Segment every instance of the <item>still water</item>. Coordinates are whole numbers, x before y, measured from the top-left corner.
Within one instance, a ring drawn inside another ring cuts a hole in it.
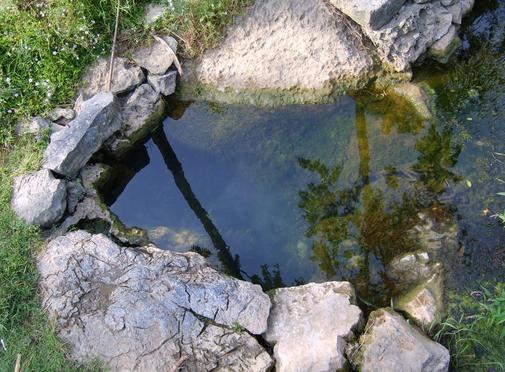
[[[163,124],[146,143],[138,147],[123,161],[114,165],[123,181],[103,196],[113,212],[127,225],[146,229],[151,239],[161,248],[182,251],[194,250],[209,256],[210,260],[235,276],[261,283],[265,289],[304,282],[347,279],[358,285],[358,293],[378,303],[386,301],[393,288],[385,279],[384,267],[393,256],[417,249],[408,233],[419,221],[419,212],[441,215],[458,224],[460,248],[449,266],[449,286],[471,288],[480,280],[503,280],[505,253],[505,228],[495,215],[505,209],[505,198],[496,194],[505,190],[505,75],[502,27],[505,16],[504,6],[480,7],[466,27],[463,55],[453,66],[427,66],[416,72],[417,79],[435,89],[432,105],[435,114],[432,120],[422,121],[408,104],[400,99],[366,92],[342,97],[333,104],[265,108],[221,105],[205,102],[170,102],[171,110]]]

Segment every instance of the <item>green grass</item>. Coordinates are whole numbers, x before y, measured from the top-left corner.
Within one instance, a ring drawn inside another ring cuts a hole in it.
[[[501,284],[490,290],[484,289],[482,293],[482,299],[475,299],[468,295],[454,295],[451,302],[450,317],[442,324],[442,328],[436,335],[437,340],[445,344],[451,350],[451,362],[454,370],[463,371],[505,371],[505,285]]]
[[[0,293],[0,338],[6,342],[7,352],[0,351],[0,371],[13,371],[17,353],[22,355],[22,371],[48,371],[100,370],[101,366],[95,363],[80,367],[66,357],[66,348],[57,337],[54,327],[50,324],[40,306],[36,295],[38,279],[34,257],[43,244],[37,228],[23,224],[10,210],[11,186],[14,175],[38,169],[47,140],[38,143],[31,137],[15,138],[13,129],[19,120],[36,115],[44,115],[57,106],[71,104],[84,69],[99,56],[109,54],[117,2],[113,0],[0,0]],[[121,0],[121,35],[119,40],[124,50],[148,40],[147,35],[152,32],[171,32],[181,43],[184,55],[194,57],[207,48],[214,46],[221,36],[225,27],[252,0],[175,0],[175,10],[149,28],[142,23],[143,9],[148,0]]]

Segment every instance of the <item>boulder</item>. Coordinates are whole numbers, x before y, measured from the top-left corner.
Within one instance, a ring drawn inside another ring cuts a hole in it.
[[[360,323],[362,312],[354,303],[354,290],[348,282],[328,282],[320,284],[313,283],[297,287],[276,289],[272,295],[272,309],[268,322],[268,329],[264,336],[267,341],[274,344],[274,357],[276,361],[276,370],[280,372],[339,371],[344,369],[347,363],[344,353],[346,345],[346,341],[354,336],[353,332]]]
[[[373,61],[362,41],[360,30],[355,27],[344,17],[336,12],[322,0],[258,0],[243,19],[234,24],[219,47],[204,53],[195,69],[194,78],[201,84],[212,87],[219,92],[229,91],[232,95],[237,91],[249,92],[250,100],[256,100],[261,92],[267,93],[273,89],[299,95],[298,101],[312,101],[331,95],[336,88],[333,83],[338,82],[338,91],[354,87],[367,80],[373,69]]]
[[[175,71],[169,71],[168,73],[163,75],[159,75],[149,74],[148,77],[148,82],[155,91],[165,96],[169,96],[175,92],[177,72]]]
[[[44,169],[32,174],[19,176],[15,178],[11,206],[16,215],[27,223],[38,225],[42,227],[49,227],[61,219],[66,209],[66,186],[64,180],[56,179],[49,170]]]
[[[331,0],[329,2],[351,18],[358,24],[363,27],[369,28],[376,31],[389,22],[398,12],[406,0],[356,0],[352,1],[346,0]]]
[[[450,359],[449,351],[441,345],[431,340],[414,327],[408,324],[402,316],[390,309],[379,309],[370,314],[365,333],[361,336],[359,342],[354,350],[348,350],[355,365],[363,372],[374,371],[381,372],[385,371],[394,372],[414,371],[419,372],[435,372],[448,371]]]
[[[430,331],[434,325],[436,325],[441,321],[444,309],[443,298],[443,284],[442,275],[437,273],[427,280],[421,283],[412,289],[399,296],[395,301],[395,308],[396,308],[406,313],[408,317],[412,320],[425,331]]]
[[[122,125],[120,133],[108,143],[108,147],[112,154],[116,156],[120,156],[129,148],[133,145],[147,138],[154,128],[160,125],[164,117],[165,109],[165,102],[159,93],[158,93],[148,84],[143,84],[135,90],[121,106]]]
[[[65,129],[51,135],[51,141],[44,154],[44,168],[53,170],[55,172],[70,179],[75,177],[79,171],[89,160],[92,156],[102,145],[104,141],[120,128],[121,124],[119,116],[118,105],[114,96],[112,93],[100,93],[89,100],[84,102],[80,113]]]
[[[154,40],[152,44],[146,47],[136,50],[133,55],[134,61],[140,66],[146,69],[150,74],[161,75],[165,74],[173,63],[175,58],[175,54],[177,50],[177,41],[173,38],[169,36],[165,36],[161,38],[167,43],[164,43],[159,40]],[[172,49],[173,53],[166,49],[169,47]]]
[[[74,213],[80,201],[82,201],[86,193],[84,188],[80,179],[77,179],[72,181],[68,182],[67,187],[67,209],[70,214]]]
[[[154,371],[169,370],[178,362],[183,371],[235,370],[267,371],[273,362],[268,354],[249,333],[258,335],[266,330],[270,302],[259,286],[228,277],[208,267],[203,257],[193,253],[181,254],[158,250],[154,245],[135,249],[121,247],[102,234],[93,235],[80,230],[52,240],[38,258],[42,304],[57,326],[59,335],[70,347],[71,356],[79,361],[102,360],[111,371]]]
[[[114,63],[113,77],[111,89],[114,94],[121,94],[129,92],[133,90],[138,86],[145,82],[145,76],[141,68],[124,58],[115,58]],[[109,75],[109,59],[105,58],[100,58],[86,70],[83,80],[83,85],[80,93],[82,102],[86,100],[100,92],[107,91]]]

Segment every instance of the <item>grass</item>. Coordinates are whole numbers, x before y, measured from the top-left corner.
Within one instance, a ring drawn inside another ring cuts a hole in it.
[[[0,0],[0,232],[0,339],[4,340],[8,350],[0,352],[0,371],[13,371],[17,353],[22,355],[21,366],[23,371],[91,371],[103,369],[96,362],[80,367],[66,357],[66,348],[57,337],[54,327],[50,324],[40,306],[36,295],[38,278],[35,263],[36,252],[44,245],[38,229],[22,222],[10,211],[11,187],[14,176],[38,168],[48,139],[37,143],[32,136],[14,137],[14,127],[19,120],[36,115],[45,115],[55,107],[71,104],[84,69],[99,56],[109,54],[117,2],[113,0]],[[146,41],[146,35],[152,32],[170,32],[181,40],[183,55],[195,57],[205,49],[214,46],[221,36],[226,26],[251,0],[174,0],[174,9],[154,25],[145,27],[142,16],[147,0],[121,0],[121,39],[127,48]]]
[[[475,297],[458,295],[453,296],[451,303],[452,309],[450,309],[451,316],[442,324],[442,329],[436,334],[436,339],[446,345],[451,350],[451,362],[454,370],[463,371],[505,371],[505,285],[502,283],[491,289],[484,289],[480,292],[474,292]]]

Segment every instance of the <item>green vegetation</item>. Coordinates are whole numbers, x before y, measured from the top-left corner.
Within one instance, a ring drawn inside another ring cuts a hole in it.
[[[60,342],[40,307],[36,296],[37,278],[34,256],[42,243],[38,230],[19,221],[9,209],[13,176],[38,168],[47,139],[38,143],[31,137],[15,138],[13,129],[18,121],[31,116],[47,114],[53,107],[71,104],[74,95],[84,69],[99,56],[109,54],[117,4],[116,0],[34,0],[7,0],[0,3],[0,140],[0,338],[5,341],[7,351],[0,351],[0,371],[13,370],[17,353],[22,355],[21,367],[23,371],[46,371],[95,370],[100,369],[99,365],[77,366],[66,358],[64,345]],[[127,47],[146,39],[134,38],[152,31],[170,31],[181,40],[187,55],[194,56],[215,42],[227,23],[249,2],[245,0],[204,0],[174,1],[175,11],[150,28],[143,25],[143,10],[147,0],[121,0],[121,29],[129,31],[121,33],[119,43]]]
[[[505,371],[505,313],[505,287],[503,283],[490,290],[485,289],[481,292],[472,292],[473,296],[463,295],[454,295],[450,302],[452,307],[450,310],[451,316],[443,323],[442,328],[436,335],[437,340],[448,346],[451,351],[452,365],[455,370],[462,371]]]

